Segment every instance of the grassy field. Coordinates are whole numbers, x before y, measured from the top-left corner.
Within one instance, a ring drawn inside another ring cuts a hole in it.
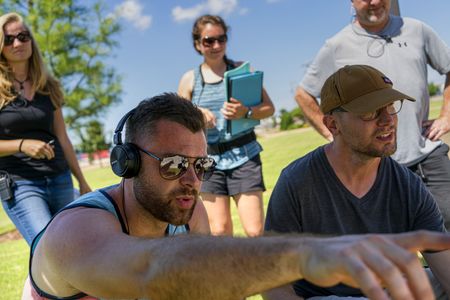
[[[272,190],[281,171],[288,163],[314,149],[318,146],[325,143],[325,140],[310,128],[272,134],[258,138],[264,149],[262,154],[264,181],[265,180],[267,191],[264,195],[264,202],[267,206],[268,199]],[[28,247],[24,240],[17,240],[0,243],[0,292],[0,300],[20,299],[23,282],[26,278],[28,263]],[[85,176],[93,188],[98,188],[110,185],[118,182],[119,180],[108,167],[88,170],[85,171]],[[0,234],[11,230],[15,227],[11,223],[2,209],[0,209]],[[243,231],[240,225],[238,215],[234,207],[232,212],[236,235],[243,235]],[[432,118],[436,117],[441,109],[442,101],[434,101],[431,103],[430,114]],[[260,300],[261,296],[255,296],[248,299],[255,300]]]

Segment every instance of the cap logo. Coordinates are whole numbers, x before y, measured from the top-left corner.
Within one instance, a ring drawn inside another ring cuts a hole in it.
[[[392,81],[387,77],[386,76],[382,76],[383,81],[388,84],[393,85]]]

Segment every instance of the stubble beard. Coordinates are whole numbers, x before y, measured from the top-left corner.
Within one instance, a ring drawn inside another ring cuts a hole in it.
[[[389,15],[389,12],[385,9],[383,9],[382,13],[378,15],[373,10],[369,10],[357,13],[357,19],[361,26],[365,28],[367,27],[370,28],[377,26],[378,26],[386,21]]]
[[[380,149],[379,149],[372,145],[364,146],[366,147],[360,146],[355,147],[356,152],[358,152],[370,158],[382,157],[388,157],[395,153],[396,149],[397,151],[396,131],[393,132],[394,138],[394,140],[390,143],[386,144]]]
[[[365,150],[359,152],[365,154],[366,156],[373,157],[379,157],[383,158],[384,157],[388,157],[392,155],[396,151],[397,147],[396,143],[392,143],[394,144],[388,144],[384,146],[381,150],[379,150],[373,147],[365,149]]]
[[[144,182],[139,178],[135,178],[133,184],[135,198],[142,207],[155,218],[161,221],[178,226],[187,224],[190,220],[193,214],[197,202],[199,198],[198,191],[186,188],[181,188],[171,191],[166,197],[158,191],[158,187],[155,186],[148,182]],[[182,209],[176,205],[176,197],[180,195],[193,195],[195,200],[191,209]]]

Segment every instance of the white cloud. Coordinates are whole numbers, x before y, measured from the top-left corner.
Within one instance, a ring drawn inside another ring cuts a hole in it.
[[[172,15],[174,19],[176,22],[180,22],[189,20],[193,20],[205,12],[203,4],[199,4],[194,7],[188,8],[183,8],[179,6],[176,6],[172,11]]]
[[[247,14],[249,11],[249,9],[247,8],[241,8],[238,13],[240,14],[238,15],[247,15]]]
[[[209,12],[216,15],[217,14],[228,14],[232,12],[237,6],[237,0],[208,0],[207,3],[208,9],[209,7]]]
[[[238,8],[238,0],[206,0],[206,1],[189,8],[183,8],[180,6],[176,6],[172,11],[172,17],[176,22],[180,22],[194,19],[198,17],[203,14],[209,13],[215,15],[226,15],[231,13]]]
[[[119,18],[122,18],[129,22],[136,28],[140,30],[144,30],[150,27],[152,20],[152,16],[143,14],[143,7],[139,0],[126,0],[121,4],[116,6],[114,15]]]

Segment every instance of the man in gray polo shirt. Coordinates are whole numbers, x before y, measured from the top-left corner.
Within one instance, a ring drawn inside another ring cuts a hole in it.
[[[304,76],[296,92],[296,100],[313,126],[325,137],[331,141],[332,135],[322,122],[322,115],[316,100],[327,77],[340,68],[348,64],[367,64],[380,70],[394,82],[398,90],[415,98],[416,102],[405,103],[399,115],[398,134],[398,148],[393,157],[398,162],[408,167],[421,177],[437,202],[444,217],[446,228],[450,230],[450,162],[447,155],[449,147],[440,140],[441,136],[450,131],[450,81],[449,77],[450,67],[450,50],[447,46],[429,26],[417,20],[389,15],[390,0],[371,1],[351,0],[356,13],[354,21],[328,40],[320,50]],[[427,77],[427,64],[446,77],[443,106],[439,118],[429,121],[429,101]]]

